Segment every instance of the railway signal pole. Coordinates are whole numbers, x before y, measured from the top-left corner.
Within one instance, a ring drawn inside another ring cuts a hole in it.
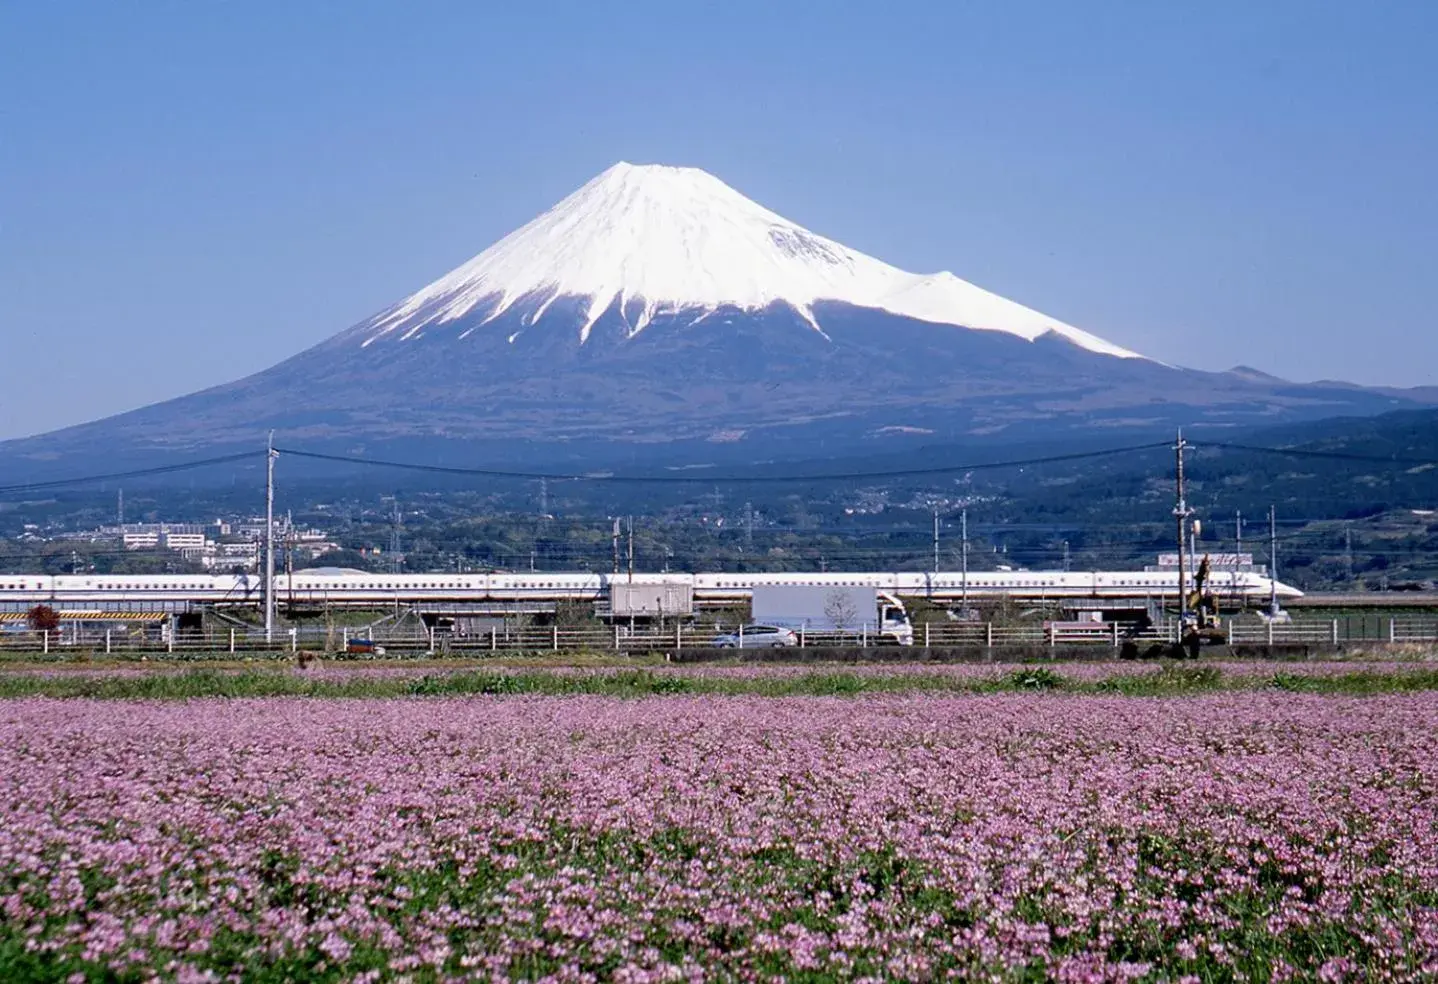
[[[274,506],[274,465],[278,454],[274,448],[273,436],[274,432],[270,430],[267,441],[266,494],[265,559],[264,604],[265,637],[267,645],[273,641],[275,613],[274,576],[275,571],[273,510]]]

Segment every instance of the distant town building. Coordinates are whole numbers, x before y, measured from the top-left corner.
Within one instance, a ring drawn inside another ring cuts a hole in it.
[[[136,523],[102,527],[89,531],[65,534],[64,538],[91,542],[117,543],[124,551],[170,551],[189,561],[217,571],[228,572],[238,568],[245,571],[257,571],[262,563],[265,528],[264,518],[252,517],[236,521],[219,518],[207,524],[165,523]],[[295,561],[307,561],[341,548],[323,530],[295,527],[288,516],[276,517],[274,532],[277,560],[289,556]],[[31,533],[36,540],[45,538]]]

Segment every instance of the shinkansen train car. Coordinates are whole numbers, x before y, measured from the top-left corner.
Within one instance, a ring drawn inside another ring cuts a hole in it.
[[[966,579],[957,572],[924,573],[892,572],[633,574],[634,584],[685,584],[691,587],[696,605],[716,606],[747,601],[754,585],[864,586],[900,595],[928,597],[940,602],[1006,599],[1041,602],[1089,599],[1100,601],[1160,601],[1177,597],[1176,572],[1007,572],[971,572]],[[600,602],[608,599],[611,581],[630,581],[632,576],[585,573],[403,574],[369,573],[346,569],[320,568],[275,576],[275,593],[278,604],[305,608],[427,605],[455,608],[549,606],[559,602]],[[37,604],[105,611],[184,611],[199,607],[251,607],[262,603],[262,575],[0,575],[0,611],[24,611]],[[1302,592],[1257,572],[1217,572],[1210,581],[1210,591],[1231,605],[1267,602],[1272,586],[1279,600],[1301,597]]]
[[[1178,586],[1176,572],[1009,572],[971,572],[967,578],[958,573],[895,573],[846,572],[795,574],[694,574],[694,595],[710,600],[740,601],[747,599],[753,585],[869,586],[903,595],[928,597],[949,603],[965,597],[978,600],[1006,598],[1030,600],[1175,598]],[[1272,581],[1256,572],[1219,572],[1210,578],[1210,591],[1219,596],[1239,600],[1268,600]],[[1303,593],[1280,582],[1276,587],[1279,599],[1299,598]]]

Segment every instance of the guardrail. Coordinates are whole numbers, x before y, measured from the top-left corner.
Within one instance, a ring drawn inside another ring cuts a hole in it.
[[[80,635],[73,631],[0,633],[0,653],[201,654],[216,657],[346,650],[353,639],[368,639],[392,654],[435,653],[470,654],[555,651],[606,651],[635,654],[702,648],[713,645],[717,632],[677,624],[671,627],[631,631],[621,626],[580,628],[546,627],[495,628],[478,634],[458,635],[432,629],[329,630],[319,627],[281,629],[267,642],[262,631],[237,628],[208,633],[140,634],[114,630]],[[915,648],[967,648],[1002,649],[1087,646],[1117,649],[1130,639],[1141,645],[1176,641],[1176,622],[1168,620],[1133,637],[1124,624],[1058,622],[1009,625],[994,623],[930,623],[914,627]],[[1237,619],[1223,623],[1231,646],[1338,645],[1359,642],[1374,644],[1438,644],[1438,618],[1394,617],[1377,626],[1368,623],[1360,635],[1344,619],[1304,619],[1285,622]],[[875,648],[892,646],[892,641],[863,632],[798,632],[800,648]],[[745,649],[759,648],[746,640]]]

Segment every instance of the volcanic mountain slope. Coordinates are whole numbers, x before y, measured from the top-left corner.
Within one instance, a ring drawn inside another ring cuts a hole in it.
[[[755,456],[811,448],[816,438],[840,446],[912,435],[949,439],[1042,430],[1142,429],[1198,420],[1238,423],[1376,412],[1425,401],[1335,384],[1302,386],[1250,372],[1202,373],[1169,367],[947,274],[910,274],[790,223],[699,169],[620,164],[463,265],[365,321],[268,370],[233,383],[112,418],[0,447],[0,459],[26,460],[252,446],[272,427],[288,442],[352,450],[425,441],[460,444],[482,454],[543,447],[738,442]]]

